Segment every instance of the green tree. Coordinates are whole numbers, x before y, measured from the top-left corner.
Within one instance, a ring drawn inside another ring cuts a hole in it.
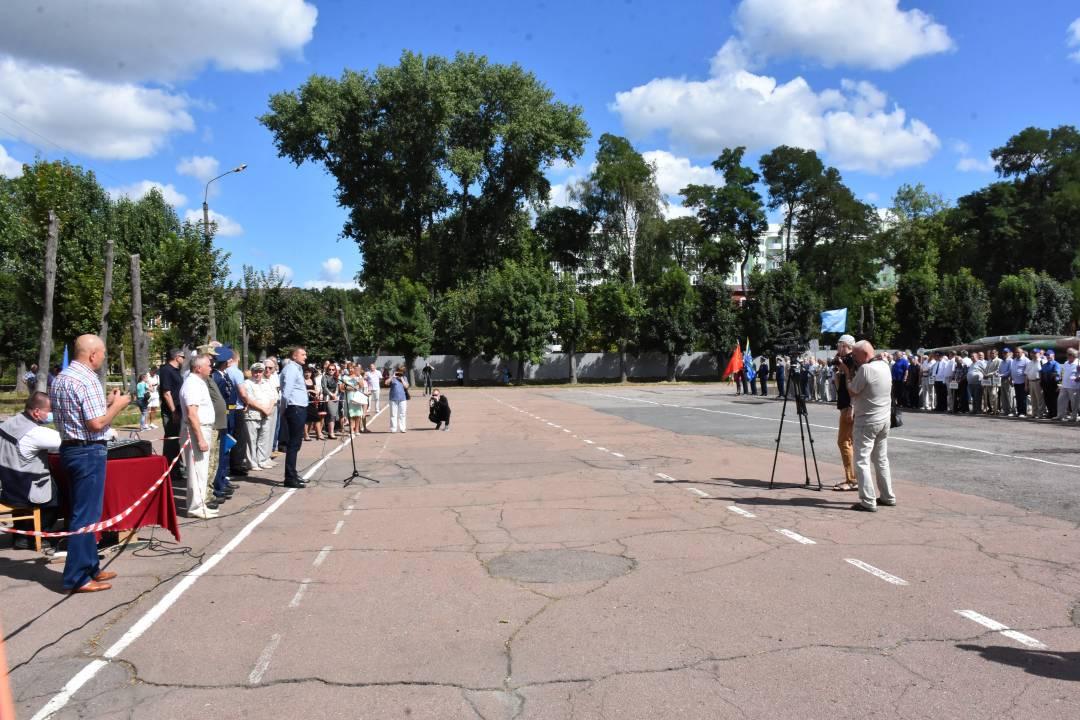
[[[758,271],[751,274],[748,299],[744,307],[744,321],[747,334],[757,346],[763,349],[775,345],[781,336],[789,336],[806,345],[812,335],[821,310],[821,301],[809,284],[800,274],[797,264],[784,262],[778,269],[762,272]]]
[[[757,252],[760,235],[768,230],[768,225],[761,196],[755,186],[761,178],[752,169],[741,164],[746,147],[724,149],[712,166],[724,176],[724,186],[690,185],[681,191],[685,206],[695,210],[705,235],[710,241],[702,244],[702,258],[705,271],[722,275],[728,274],[735,262],[740,262],[740,281],[745,288],[747,267],[752,256]]]
[[[939,306],[938,297],[939,282],[934,271],[929,269],[908,271],[899,278],[897,291],[896,315],[904,320],[899,325],[894,341],[901,347],[916,349],[927,346],[936,323],[935,312]]]
[[[480,311],[480,295],[478,282],[472,281],[463,284],[443,294],[437,308],[437,328],[436,339],[439,348],[456,355],[460,360],[467,382],[471,382],[470,369],[472,359],[484,353],[484,334],[481,326],[483,321]]]
[[[678,357],[693,349],[696,334],[695,317],[697,302],[696,294],[688,276],[684,270],[676,266],[664,271],[657,283],[646,289],[648,340],[667,355],[667,381],[674,381]]]
[[[806,196],[810,193],[816,180],[823,174],[824,166],[815,151],[782,145],[761,156],[759,164],[769,195],[768,207],[773,210],[782,209],[784,220],[784,261],[791,259],[790,249],[794,222]]]
[[[636,259],[641,230],[649,219],[659,217],[663,200],[656,183],[656,170],[625,138],[606,133],[600,136],[595,168],[576,191],[579,199],[586,210],[601,226],[606,246],[612,255],[613,263],[632,286],[636,284]]]
[[[1038,298],[1033,273],[1022,273],[1014,275],[1006,275],[1001,278],[994,294],[991,316],[991,330],[993,334],[1004,335],[1028,332],[1035,318],[1038,307]]]
[[[405,357],[410,383],[413,379],[415,358],[430,355],[434,332],[427,308],[428,290],[421,285],[406,278],[401,278],[383,283],[374,302],[373,313],[375,330],[385,347],[401,354]]]
[[[938,266],[943,238],[950,231],[946,222],[947,203],[939,195],[931,193],[920,183],[914,186],[907,184],[901,185],[895,193],[892,206],[888,212],[888,220],[881,237],[886,261],[902,276],[910,272],[921,271],[934,271]]]
[[[1056,280],[1047,273],[1043,272],[1034,276],[1036,295],[1036,311],[1028,330],[1035,334],[1064,334],[1068,332],[1068,326],[1072,316],[1073,293],[1069,286]]]
[[[563,345],[563,351],[567,354],[569,369],[569,380],[572,385],[578,383],[576,354],[589,329],[589,313],[588,298],[578,290],[577,284],[572,276],[563,276],[556,284],[554,301],[555,323],[554,330]]]
[[[595,262],[592,256],[593,242],[591,235],[593,220],[585,211],[569,207],[555,207],[543,211],[538,215],[535,226],[535,230],[542,243],[547,256],[564,270],[574,272],[581,270],[596,271]]]
[[[942,277],[934,311],[935,327],[933,342],[934,346],[961,344],[987,335],[987,323],[990,311],[990,298],[984,284],[966,268],[955,274]]]
[[[590,317],[596,334],[609,347],[615,347],[619,354],[620,382],[627,383],[626,356],[628,346],[637,341],[640,321],[643,314],[641,297],[637,288],[627,282],[618,280],[609,280],[593,288],[590,298]]]
[[[707,274],[702,277],[697,289],[699,300],[697,307],[696,325],[698,333],[698,341],[703,348],[714,353],[716,358],[718,375],[722,374],[727,357],[739,338],[739,318],[738,309],[732,299],[730,291],[723,276]]]
[[[505,359],[518,360],[516,380],[519,385],[523,380],[526,361],[539,363],[546,347],[550,343],[555,322],[552,293],[554,279],[547,267],[526,266],[514,261],[506,261],[499,267],[490,270],[483,275],[479,296],[483,322],[482,327],[485,351],[489,357],[496,354]]]

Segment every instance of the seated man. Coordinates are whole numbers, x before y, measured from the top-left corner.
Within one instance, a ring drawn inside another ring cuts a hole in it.
[[[435,430],[449,431],[449,427],[451,412],[447,398],[441,394],[438,389],[434,389],[429,402],[429,420],[436,424]]]
[[[44,425],[53,421],[49,396],[41,392],[33,392],[26,402],[24,411],[0,424],[0,504],[21,508],[41,507],[42,511],[42,526],[47,529],[53,524],[56,515],[57,497],[56,488],[48,467],[48,453],[60,449],[61,437],[57,431]],[[35,544],[31,536],[16,536],[13,545],[16,549],[30,549]],[[16,529],[33,530],[31,520],[16,521]]]

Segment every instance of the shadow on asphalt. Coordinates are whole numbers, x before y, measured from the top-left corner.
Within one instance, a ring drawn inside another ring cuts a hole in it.
[[[716,496],[701,499],[736,503],[740,505],[785,506],[810,506],[826,508],[845,508],[851,506],[851,500],[846,501],[825,499],[824,497],[805,497],[783,498],[755,497],[750,498],[740,497],[731,498]]]
[[[1031,674],[1057,680],[1080,681],[1080,652],[1064,652],[1040,651],[1002,646],[992,646],[984,647],[967,644],[960,644],[956,647],[966,651],[979,653],[984,659],[1002,664],[1020,668]]]
[[[34,582],[58,594],[65,594],[62,585],[62,577],[60,573],[54,570],[50,570],[43,556],[34,553],[33,557],[26,560],[13,560],[6,558],[0,558],[0,577],[10,578],[16,580],[24,580]]]

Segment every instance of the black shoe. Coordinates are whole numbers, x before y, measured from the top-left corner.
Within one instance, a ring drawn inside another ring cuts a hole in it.
[[[227,482],[226,487],[230,490],[234,491],[238,489],[239,485],[236,484],[231,482]]]
[[[213,502],[220,504],[218,505],[225,503],[231,498],[231,494],[220,495],[215,493],[213,497]]]
[[[24,536],[15,536],[13,540],[12,547],[15,550],[30,550],[34,549],[34,543],[31,537]]]
[[[294,481],[284,481],[284,487],[288,488],[299,489],[305,488],[307,487],[306,483]]]
[[[215,499],[205,503],[204,507],[211,510],[217,510],[222,502],[216,498]]]
[[[866,512],[877,512],[876,507],[870,507],[863,505],[861,502],[853,504],[850,508],[852,510]]]

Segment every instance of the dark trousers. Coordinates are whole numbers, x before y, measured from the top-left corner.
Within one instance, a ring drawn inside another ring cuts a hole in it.
[[[905,383],[901,380],[894,379],[892,382],[892,396],[894,404],[903,407],[907,407],[905,392]]]
[[[1028,394],[1025,382],[1020,384],[1013,384],[1015,396],[1017,412],[1018,416],[1022,417],[1026,415]]]
[[[966,413],[969,411],[968,386],[966,380],[960,380],[955,402],[956,404],[954,408],[958,413]]]
[[[948,403],[948,388],[946,383],[942,382],[935,382],[934,385],[936,403],[935,404],[935,411],[940,412],[946,412]]]
[[[1041,387],[1042,387],[1047,414],[1048,417],[1053,418],[1057,417],[1057,407],[1059,392],[1058,382],[1054,381],[1040,380]]]
[[[784,377],[780,376],[777,379],[778,396],[784,396],[786,388],[785,383]]]
[[[972,405],[970,409],[971,414],[980,414],[982,410],[983,387],[980,383],[968,385],[971,391]]]
[[[432,391],[432,383],[431,374],[429,373],[424,376],[424,395],[430,395]]]
[[[761,396],[768,396],[768,381],[766,377],[761,377],[760,381],[761,391]]]
[[[307,413],[307,406],[292,405],[287,407],[285,417],[288,435],[288,442],[285,457],[285,465],[284,478],[286,482],[301,482],[296,467],[297,457],[303,438],[303,431]]]
[[[71,505],[69,528],[75,530],[99,522],[102,514],[107,452],[105,445],[63,446],[60,451],[60,459],[68,478]],[[78,588],[90,581],[100,570],[97,552],[97,542],[95,532],[69,536],[67,546],[68,552],[63,573],[63,584],[66,589]]]
[[[170,412],[164,404],[161,409],[162,413],[164,438],[171,438],[163,440],[163,455],[170,464],[180,453],[180,442],[179,438],[182,422],[182,412]],[[183,484],[184,480],[179,461],[171,470],[171,479],[174,483]]]
[[[750,379],[750,394],[757,395],[757,375]]]
[[[213,491],[216,496],[223,496],[227,490],[230,454],[225,448],[225,438],[229,433],[229,429],[227,426],[225,429],[217,430],[217,443],[216,450],[218,453],[218,461],[216,473],[213,482]]]
[[[229,414],[229,422],[230,434],[235,438],[236,442],[230,453],[229,459],[230,473],[237,475],[241,475],[246,473],[250,466],[247,460],[248,438],[247,425],[244,418],[244,410],[232,410]]]
[[[281,450],[283,446],[287,446],[289,439],[289,429],[286,422],[286,413],[287,407],[283,400],[279,403],[278,415],[275,434],[274,449]]]

